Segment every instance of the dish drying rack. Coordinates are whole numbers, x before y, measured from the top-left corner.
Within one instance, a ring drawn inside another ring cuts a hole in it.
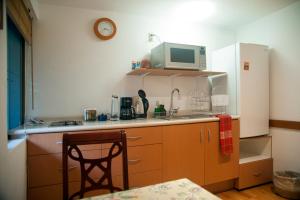
[[[195,90],[190,93],[189,102],[188,100],[189,110],[190,110],[195,113],[201,114],[214,115],[221,114],[225,114],[227,109],[228,103],[228,95],[226,94],[213,94],[211,97],[210,95],[199,90]]]
[[[227,106],[229,105],[229,98],[227,94],[227,86],[225,85],[217,85],[212,87],[212,94],[211,99],[212,111],[215,113],[221,114],[225,114],[227,110]]]
[[[194,112],[209,112],[210,110],[210,105],[211,100],[209,95],[199,90],[195,90],[190,93],[189,98],[187,103],[188,103],[189,110],[193,111]]]

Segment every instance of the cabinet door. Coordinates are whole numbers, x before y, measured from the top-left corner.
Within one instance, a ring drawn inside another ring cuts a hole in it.
[[[163,127],[163,180],[165,181],[183,178],[187,178],[196,183],[202,185],[204,184],[204,127],[200,124],[188,124],[186,125],[175,125],[167,126]]]
[[[63,183],[62,182],[62,157],[61,152],[57,154],[49,154],[45,155],[33,156],[28,157],[28,185],[31,189],[31,187],[37,187]],[[77,161],[68,158],[69,162],[68,170],[69,172],[69,181],[80,181],[80,163]],[[91,150],[87,151],[82,151],[83,157],[93,159],[101,157],[100,150]],[[89,175],[96,180],[101,176],[102,172],[95,167],[90,173]]]
[[[205,140],[205,185],[223,181],[239,177],[238,176],[239,166],[239,120],[233,120],[232,123],[233,147],[233,152],[231,155],[227,156],[222,155],[220,146],[219,141],[219,122],[214,122],[206,123]]]

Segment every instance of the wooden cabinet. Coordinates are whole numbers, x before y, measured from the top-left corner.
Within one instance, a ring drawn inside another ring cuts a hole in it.
[[[225,156],[221,153],[219,139],[219,122],[214,122],[206,123],[205,146],[205,185],[211,184],[227,180],[236,178],[238,177],[239,163],[239,120],[233,120],[232,123],[233,148],[233,153],[227,156]]]
[[[128,146],[136,146],[154,144],[161,144],[162,142],[162,129],[161,125],[156,127],[131,128],[124,130],[126,131],[127,143]]]
[[[62,157],[61,152],[57,154],[49,154],[45,155],[33,156],[28,157],[28,179],[29,187],[36,187],[62,183]],[[69,181],[80,181],[80,166],[79,162],[69,159]],[[97,150],[82,151],[83,156],[87,158],[97,158],[101,157],[100,153],[100,149]],[[99,170],[92,170],[90,175],[95,179],[101,175]]]
[[[129,177],[129,184],[130,188],[135,187],[139,187],[157,183],[160,183],[162,180],[162,126],[157,127],[135,128],[125,129],[127,138],[128,169]],[[112,174],[114,177],[114,181],[118,186],[122,186],[122,164],[121,157],[117,157],[117,158],[113,160],[112,167]],[[102,156],[107,156],[109,149],[108,151],[109,146],[105,145],[102,151]]]
[[[137,173],[145,172],[146,171],[161,170],[162,166],[162,145],[160,144],[152,144],[150,145],[145,145],[141,146],[129,147],[127,148],[128,160],[128,171],[129,175]],[[122,161],[121,156],[116,157],[112,162],[112,174],[113,176],[117,176],[122,174]],[[102,156],[107,156],[109,151],[108,149],[103,149],[102,152]]]
[[[61,153],[62,151],[62,137],[63,133],[44,133],[42,134],[33,134],[28,136],[27,139],[27,155],[30,156],[44,155],[48,154],[57,153]],[[100,145],[81,145],[78,147],[82,150],[88,150],[101,149]],[[88,131],[91,132],[96,132],[94,131]]]
[[[129,176],[130,183],[129,181],[129,187],[132,188],[140,187],[144,186],[149,185],[160,183],[162,182],[162,173],[161,169],[157,170],[154,170],[141,173],[130,174],[132,175]]]
[[[129,187],[130,189],[138,187],[141,187],[154,184],[161,183],[162,181],[162,173],[161,169],[157,170],[153,170],[139,173],[130,174],[129,177]],[[122,185],[122,177],[120,174],[119,176],[113,177],[114,184],[117,186],[121,187]]]
[[[62,151],[62,133],[51,133],[49,134],[33,134],[28,136],[27,139],[27,155],[30,156],[40,155],[54,153],[61,153]]]
[[[223,156],[220,151],[219,142],[219,122],[208,122],[189,124],[136,128],[131,128],[125,129],[127,137],[128,155],[129,183],[129,187],[139,187],[175,179],[183,178],[187,178],[200,185],[207,185],[231,179],[238,177],[239,147],[239,120],[233,120],[233,144],[234,152],[229,156]],[[62,199],[62,137],[63,133],[48,133],[46,134],[37,134],[29,135],[27,139],[28,181],[28,199]],[[98,158],[107,154],[109,145],[86,145],[78,147],[83,151],[84,156],[92,158]],[[73,191],[77,190],[80,179],[80,169],[79,164],[73,161],[69,160],[69,172],[70,190]],[[122,171],[121,156],[113,160],[112,173],[115,186],[122,186]],[[101,175],[101,171],[97,169],[91,173],[92,178],[96,179]]]
[[[198,184],[203,185],[204,183],[204,130],[205,126],[199,123],[199,124],[178,125],[174,125],[168,126],[163,127],[163,180],[166,181],[182,178],[187,178]]]
[[[239,178],[237,182],[236,183],[236,188],[241,189],[242,189],[265,183],[272,181],[273,173],[273,162],[272,158],[268,158],[270,159],[265,159],[247,163],[244,163],[240,165],[239,174]]]
[[[200,123],[194,124],[179,125],[165,126],[163,130],[163,181],[187,177],[199,185],[206,185],[215,183],[236,178],[238,177],[239,159],[239,120],[233,120],[233,145],[234,153],[228,156],[224,156],[220,151],[219,138],[219,122]]]
[[[31,200],[62,200],[63,191],[63,187],[62,184],[58,184],[56,185],[52,185],[40,187],[32,188],[31,187],[28,191],[28,199]],[[80,182],[70,182],[69,185],[69,190],[71,194],[75,193],[76,192],[80,189]],[[85,197],[89,197],[98,195],[103,194],[103,191],[99,191],[95,190],[96,191],[93,191],[86,193]]]
[[[62,137],[63,133],[48,133],[46,134],[37,134],[29,135],[27,139],[28,181],[28,200],[41,199],[62,199]],[[129,181],[130,187],[139,187],[162,182],[162,127],[147,127],[145,128],[135,128],[125,129],[127,137],[128,151]],[[89,158],[98,158],[106,156],[110,145],[81,145],[79,147],[82,151],[84,157]],[[70,191],[74,192],[79,189],[80,173],[80,167],[78,162],[69,159],[69,173]],[[119,156],[113,160],[113,166],[112,173],[114,177],[114,181],[117,186],[122,186],[122,169],[121,156]],[[103,172],[95,167],[90,174],[94,180],[98,180],[102,173]],[[77,132],[71,132],[75,134]],[[97,131],[89,131],[93,132]]]

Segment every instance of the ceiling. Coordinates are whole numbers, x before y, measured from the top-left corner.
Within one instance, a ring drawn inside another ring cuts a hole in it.
[[[268,15],[299,0],[209,0],[214,6],[214,13],[201,22],[203,23],[225,27],[234,29],[245,24],[250,23],[264,16]],[[67,6],[81,8],[97,10],[120,12],[149,16],[163,16],[167,17],[174,9],[189,1],[196,1],[194,0],[38,0],[39,3],[51,4],[54,5]],[[196,0],[200,2],[205,0]]]

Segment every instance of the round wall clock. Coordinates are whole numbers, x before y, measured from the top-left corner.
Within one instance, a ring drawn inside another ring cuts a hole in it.
[[[100,18],[95,22],[94,27],[94,31],[97,37],[101,39],[102,40],[108,40],[114,37],[116,33],[117,29],[116,25],[111,19],[107,18]]]

